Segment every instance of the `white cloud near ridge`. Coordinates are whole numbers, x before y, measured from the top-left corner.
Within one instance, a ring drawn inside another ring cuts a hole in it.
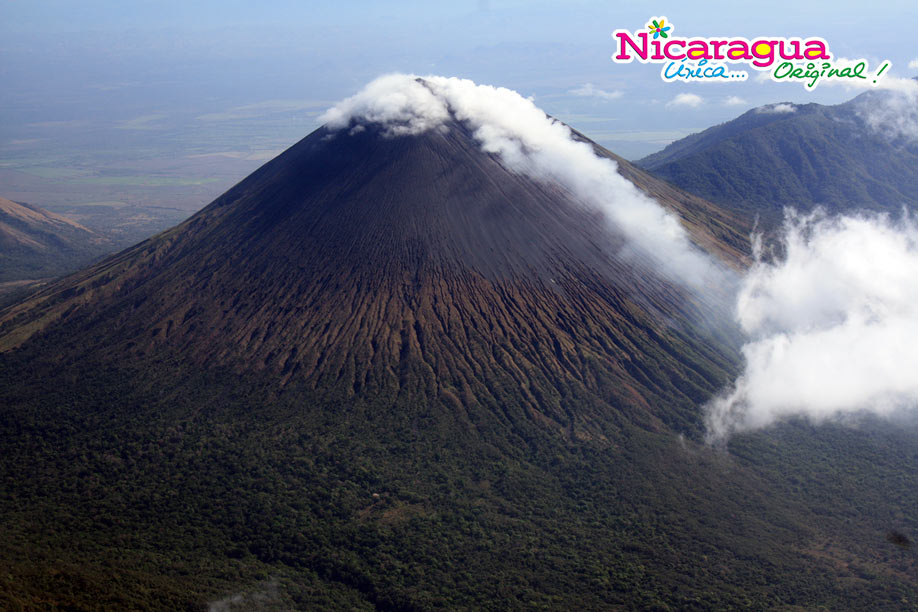
[[[869,101],[858,106],[857,111],[870,130],[891,139],[904,139],[913,143],[918,141],[918,81],[910,79],[896,79],[890,83],[895,85],[888,87],[871,95]]]
[[[761,114],[783,114],[796,112],[796,107],[790,103],[779,103],[775,104],[771,104],[762,106],[755,109],[755,112]]]

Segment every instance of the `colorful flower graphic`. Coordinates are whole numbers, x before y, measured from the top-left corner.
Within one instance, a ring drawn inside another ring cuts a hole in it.
[[[672,28],[669,26],[665,26],[665,20],[660,18],[659,24],[656,19],[652,21],[652,25],[647,26],[653,33],[653,38],[656,39],[661,36],[664,38],[668,38],[667,32]]]

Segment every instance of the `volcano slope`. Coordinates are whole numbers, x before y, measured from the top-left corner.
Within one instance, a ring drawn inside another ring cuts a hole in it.
[[[621,163],[602,196],[612,208],[648,204],[631,183],[656,196],[686,227],[683,259],[715,262],[692,284],[678,279],[682,263],[663,260],[617,211],[597,206],[577,181],[539,178],[538,147],[524,129],[504,130],[510,150],[491,146],[499,120],[468,112],[468,102],[492,103],[493,90],[441,79],[427,83],[400,76],[374,95],[397,113],[353,105],[181,225],[54,285],[0,313],[0,492],[0,601],[10,609],[229,609],[790,609],[862,607],[893,610],[918,600],[912,534],[914,491],[915,446],[902,430],[787,427],[765,436],[739,438],[729,455],[702,447],[702,404],[736,373],[738,341],[717,298],[742,260],[745,228],[730,215]],[[433,122],[418,89],[425,87],[448,110]],[[592,155],[606,155],[579,135],[567,134]]]

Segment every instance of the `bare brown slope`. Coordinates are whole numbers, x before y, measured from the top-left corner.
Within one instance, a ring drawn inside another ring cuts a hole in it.
[[[28,226],[37,229],[44,227],[66,227],[91,233],[91,231],[78,223],[60,215],[36,207],[19,204],[5,198],[0,197],[0,215],[6,220],[22,222]]]
[[[77,223],[64,217],[36,207],[17,203],[0,197],[0,282],[11,282],[59,275],[77,269],[110,250],[110,244],[108,240]]]

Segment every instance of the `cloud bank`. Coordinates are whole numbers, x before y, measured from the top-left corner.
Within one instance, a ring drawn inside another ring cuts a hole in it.
[[[784,257],[776,262],[765,262],[759,247],[757,261],[744,280],[737,301],[737,318],[751,340],[742,348],[747,367],[732,388],[707,405],[708,441],[713,443],[722,442],[732,433],[764,427],[790,416],[804,416],[816,422],[866,410],[882,417],[918,406],[918,225],[909,217],[895,224],[884,216],[843,217],[832,219],[818,213],[804,217],[790,214],[785,222]]]
[[[483,151],[497,155],[507,168],[540,180],[554,180],[584,203],[599,209],[629,239],[632,246],[663,265],[663,270],[688,283],[699,285],[719,275],[716,265],[691,243],[686,232],[677,218],[618,174],[615,162],[597,156],[590,145],[576,141],[568,127],[549,117],[530,100],[509,89],[478,85],[469,80],[437,76],[417,77],[413,75],[393,74],[376,79],[355,95],[337,104],[321,117],[330,129],[342,130],[367,123],[381,124],[388,136],[412,135],[435,129],[448,129],[448,122],[455,119],[468,125]]]

